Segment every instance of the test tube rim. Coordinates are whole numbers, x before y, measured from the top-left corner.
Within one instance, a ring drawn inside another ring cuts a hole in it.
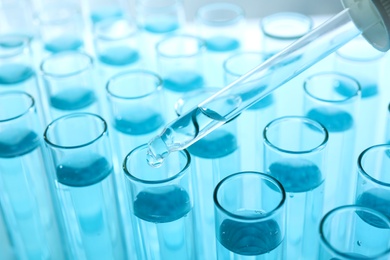
[[[29,48],[32,40],[31,37],[27,36],[28,35],[10,33],[6,33],[4,34],[0,34],[0,39],[3,39],[3,37],[16,37],[20,38],[20,42],[22,43],[22,46],[21,46],[14,51],[16,52],[6,55],[0,55],[0,58],[11,58],[22,53],[27,48]]]
[[[54,53],[43,59],[40,64],[40,72],[41,72],[43,76],[53,78],[64,78],[74,76],[82,73],[93,67],[94,63],[94,59],[88,54],[82,51],[61,51],[63,52]],[[44,66],[47,61],[51,61],[51,59],[69,55],[69,54],[74,55],[78,55],[78,56],[86,58],[86,64],[83,68],[73,71],[61,74],[59,73],[47,72],[44,67]]]
[[[192,34],[184,33],[173,33],[175,34],[171,34],[167,35],[158,42],[155,46],[155,48],[157,55],[162,57],[171,59],[184,58],[188,58],[195,57],[204,51],[206,47],[206,44],[204,39],[198,36]],[[165,43],[166,41],[176,37],[185,38],[197,39],[196,40],[198,43],[198,51],[192,54],[186,55],[180,54],[172,55],[164,54],[166,53],[160,51],[160,49],[161,45]]]
[[[163,81],[161,77],[156,73],[152,71],[144,69],[133,69],[135,70],[130,70],[122,71],[116,74],[109,78],[106,84],[106,90],[108,95],[115,98],[123,100],[135,100],[149,96],[153,95],[156,92],[154,91],[158,91],[162,90]],[[155,78],[156,80],[156,85],[153,91],[150,91],[145,94],[136,96],[124,96],[118,95],[114,93],[110,90],[110,83],[111,83],[115,80],[125,75],[134,74],[134,75],[139,73],[146,74]]]
[[[336,212],[337,213],[341,211],[348,211],[354,209],[356,210],[354,211],[367,211],[377,217],[380,217],[383,222],[388,224],[389,228],[390,226],[390,221],[388,217],[387,217],[382,213],[378,211],[368,207],[357,205],[352,204],[350,205],[345,205],[337,207],[327,212],[322,218],[319,224],[319,229],[320,239],[321,243],[325,245],[327,249],[335,253],[339,256],[347,257],[345,258],[350,259],[348,258],[350,257],[343,252],[341,252],[333,247],[329,241],[327,240],[323,230],[326,221],[330,217]],[[379,254],[374,256],[370,256],[369,259],[376,259],[380,257],[385,255],[390,254],[390,247],[389,245],[388,249]],[[363,258],[361,259],[365,259],[367,258]]]
[[[125,157],[122,164],[122,169],[125,174],[126,177],[138,183],[150,185],[163,184],[168,183],[174,180],[179,178],[184,175],[186,171],[190,168],[191,162],[192,161],[190,153],[185,149],[176,151],[184,155],[187,160],[185,164],[179,172],[175,174],[168,178],[160,180],[145,180],[138,178],[134,175],[130,173],[130,172],[127,168],[127,164],[129,161],[130,155],[134,154],[133,153],[143,149],[147,150],[148,149],[148,145],[147,143],[138,146],[130,151]],[[145,156],[145,160],[146,162],[146,158]]]
[[[324,102],[335,104],[343,103],[349,101],[361,96],[361,85],[358,80],[357,80],[353,77],[343,73],[335,71],[324,71],[316,73],[312,74],[305,79],[303,83],[303,88],[305,93],[310,97],[314,99],[319,101]],[[321,98],[317,96],[312,94],[312,92],[308,90],[308,81],[313,78],[319,76],[323,76],[325,75],[335,75],[339,77],[342,77],[349,80],[349,81],[354,82],[357,87],[357,90],[354,95],[351,95],[344,99],[333,100]]]
[[[0,118],[0,123],[3,123],[15,120],[16,119],[20,118],[27,114],[31,111],[35,109],[35,100],[33,96],[26,92],[17,90],[13,90],[15,91],[8,91],[0,93],[0,96],[11,95],[19,95],[19,94],[23,95],[28,98],[31,102],[26,108],[23,112],[17,114],[17,115],[3,119]]]
[[[276,118],[271,121],[264,127],[263,134],[263,142],[271,148],[283,153],[294,154],[308,154],[318,152],[324,150],[328,142],[329,138],[329,133],[325,126],[319,122],[308,117],[304,116],[283,116]],[[277,146],[271,142],[267,136],[267,132],[273,124],[278,123],[282,121],[288,121],[286,120],[291,120],[300,121],[303,123],[309,124],[315,127],[319,130],[324,134],[324,137],[322,141],[312,149],[307,149],[299,151],[295,151],[283,149]]]
[[[95,39],[98,39],[106,41],[118,41],[126,39],[137,35],[138,31],[137,25],[136,24],[133,20],[128,17],[122,17],[115,17],[103,19],[102,21],[97,22],[95,26],[94,27],[94,35]],[[114,24],[122,21],[126,21],[127,25],[129,25],[129,29],[131,27],[134,29],[120,37],[112,37],[108,36],[105,34],[100,32],[100,27],[106,25],[106,24],[110,24],[111,25],[106,27],[110,27]]]
[[[229,2],[213,2],[200,6],[196,12],[196,18],[198,22],[203,24],[206,25],[217,27],[221,27],[228,26],[235,24],[239,22],[245,18],[245,11],[240,5]],[[215,20],[210,21],[209,19],[205,19],[205,14],[211,11],[219,10],[223,9],[222,8],[226,10],[231,10],[235,12],[235,15],[233,19],[220,21],[213,21]]]
[[[313,29],[314,23],[313,19],[309,16],[302,13],[296,12],[290,12],[286,11],[284,12],[277,12],[264,17],[260,20],[260,27],[264,35],[274,39],[283,40],[294,40],[298,39],[303,36],[309,32]],[[264,26],[265,26],[264,21],[266,21],[269,19],[274,19],[280,16],[284,16],[288,17],[299,18],[303,21],[307,22],[308,24],[308,29],[305,33],[297,35],[291,36],[277,36],[268,32],[268,30],[266,30]]]
[[[107,122],[100,116],[96,114],[87,112],[74,112],[76,113],[67,114],[59,117],[55,119],[47,125],[44,131],[43,136],[45,143],[49,145],[50,146],[61,149],[71,150],[72,149],[76,149],[89,146],[90,145],[101,139],[102,136],[108,135],[108,129]],[[48,138],[48,134],[49,128],[53,127],[56,124],[61,120],[74,117],[80,117],[82,116],[88,116],[92,118],[95,118],[102,123],[102,129],[98,135],[97,135],[89,141],[82,144],[76,145],[70,145],[68,146],[64,145],[60,145],[53,142]]]
[[[241,171],[230,175],[224,178],[220,181],[218,183],[215,187],[213,193],[213,197],[214,205],[221,211],[228,216],[232,218],[239,219],[244,221],[248,221],[259,220],[264,221],[272,218],[276,215],[278,211],[281,211],[285,203],[286,199],[286,193],[284,188],[282,184],[275,178],[267,174],[261,172],[253,171]],[[258,216],[245,216],[238,214],[233,213],[221,205],[217,197],[218,192],[220,187],[226,182],[236,177],[245,174],[251,174],[260,176],[263,179],[265,179],[275,184],[275,187],[278,187],[281,194],[281,199],[277,206],[268,212],[261,214]]]
[[[233,76],[240,77],[247,73],[241,74],[243,73],[237,73],[231,70],[227,65],[228,62],[237,57],[244,55],[251,55],[251,54],[260,56],[264,56],[262,62],[263,62],[267,59],[267,55],[265,52],[259,51],[240,51],[226,58],[223,62],[223,69],[228,73]],[[260,64],[259,62],[258,66]]]
[[[388,148],[386,149],[390,150],[390,144],[376,144],[378,145],[374,145],[367,148],[360,153],[357,160],[357,164],[359,172],[366,178],[372,181],[377,184],[382,185],[380,186],[390,187],[390,182],[385,182],[373,177],[373,176],[366,171],[364,166],[363,165],[362,161],[365,156],[372,151],[377,149]],[[384,155],[387,156],[389,155]]]

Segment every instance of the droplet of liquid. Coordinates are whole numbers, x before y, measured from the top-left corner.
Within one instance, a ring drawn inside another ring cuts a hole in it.
[[[157,158],[152,154],[150,150],[148,150],[147,153],[147,162],[151,167],[155,168],[159,168],[162,164],[163,162],[163,158]]]
[[[359,246],[363,245],[362,244],[362,243],[359,239],[357,242],[358,247]]]

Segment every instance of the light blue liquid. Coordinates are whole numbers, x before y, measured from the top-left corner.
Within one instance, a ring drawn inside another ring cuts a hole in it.
[[[352,115],[344,111],[329,107],[320,107],[322,108],[311,109],[307,114],[308,117],[319,122],[324,125],[326,129],[330,132],[341,132],[346,131],[352,128],[354,124],[354,121]]]
[[[25,81],[31,78],[34,74],[34,72],[32,68],[23,64],[13,63],[10,64],[0,65],[0,84],[7,85],[17,84]]]
[[[362,206],[368,207],[378,211],[385,215],[390,219],[390,192],[384,189],[377,188],[373,188],[361,194],[356,200],[356,204]],[[360,213],[361,218],[368,223],[374,226],[380,227],[384,227],[385,223],[379,219],[371,215],[367,214]]]
[[[217,246],[219,259],[237,259],[229,256],[235,255],[248,256],[255,256],[264,255],[270,259],[281,259],[282,254],[281,250],[277,249],[283,240],[282,232],[277,222],[273,219],[255,222],[241,222],[229,219],[225,219],[221,224],[217,236],[218,244]]]
[[[141,231],[140,236],[145,248],[146,259],[194,259],[194,252],[195,254],[193,231],[192,207],[188,193],[182,188],[175,185],[161,187],[142,191],[138,193],[133,204],[134,210],[134,214],[137,218],[138,225]]]
[[[61,36],[51,40],[51,41],[46,43],[44,47],[47,51],[55,53],[63,51],[75,51],[79,49],[83,46],[83,42],[80,38],[73,36]]]
[[[154,132],[164,125],[164,120],[161,114],[155,113],[148,117],[142,118],[138,118],[134,117],[135,120],[131,121],[131,117],[127,119],[123,118],[120,119],[116,118],[114,124],[115,129],[122,133],[129,135],[142,135]],[[136,113],[142,113],[142,109],[138,110],[140,111],[136,111]]]
[[[199,74],[193,71],[183,70],[178,70],[171,74],[166,76],[166,78],[164,78],[164,82],[163,84],[164,88],[165,88],[174,92],[186,92],[194,90],[199,89],[204,86],[204,81],[203,77]]]
[[[14,250],[18,257],[24,259],[63,259],[64,255],[64,247],[60,238],[59,228],[50,189],[41,146],[41,140],[36,133],[27,130],[19,129],[9,133],[2,132],[0,138],[0,205],[4,214],[4,218],[13,244]]]
[[[236,137],[228,131],[222,130],[215,130],[208,135],[193,144],[187,149],[191,154],[201,158],[214,159],[221,158],[226,156],[236,151],[238,147]]]
[[[207,41],[206,42],[206,46],[208,50],[218,52],[223,52],[232,51],[237,49],[241,46],[238,40],[230,37],[224,36],[216,36],[205,40]]]
[[[169,33],[179,29],[180,26],[176,18],[166,17],[164,17],[160,19],[151,20],[147,21],[144,26],[144,30],[149,32],[158,34]]]
[[[99,54],[99,60],[103,63],[114,66],[123,66],[132,64],[138,61],[139,59],[139,55],[138,51],[129,47],[125,46],[118,46],[120,47],[115,47],[106,49],[105,52]]]
[[[81,87],[73,87],[75,88],[70,88],[62,91],[53,96],[51,96],[50,100],[52,107],[61,110],[75,110],[85,108],[92,104],[96,101],[96,96],[92,90]]]
[[[91,153],[85,154],[80,154],[67,158],[60,164],[56,168],[58,187],[63,205],[63,212],[67,226],[67,230],[72,238],[72,246],[75,251],[73,257],[77,258],[96,259],[125,259],[125,252],[121,232],[119,214],[116,198],[113,187],[112,175],[112,165],[103,157],[97,154]]]
[[[106,5],[106,7],[94,10],[91,12],[90,17],[91,21],[95,24],[105,19],[110,18],[119,18],[123,17],[123,13],[121,9],[120,8],[112,7],[107,7]]]
[[[287,194],[287,223],[286,227],[287,245],[287,255],[292,259],[316,259],[318,252],[318,226],[322,215],[323,197],[324,188],[322,174],[318,167],[309,160],[293,158],[295,159],[287,159],[274,163],[269,166],[269,174],[279,180],[285,189]]]

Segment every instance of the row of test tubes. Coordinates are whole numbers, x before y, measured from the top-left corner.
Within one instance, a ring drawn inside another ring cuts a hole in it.
[[[186,149],[169,155],[161,167],[153,168],[147,162],[147,144],[165,125],[238,78],[314,28],[329,17],[312,17],[299,13],[281,12],[257,19],[247,17],[239,5],[227,2],[216,2],[203,5],[197,11],[194,21],[187,21],[181,0],[138,0],[134,3],[112,0],[86,1],[0,0],[0,259],[303,259],[390,259],[390,181],[387,175],[390,164],[390,91],[385,71],[390,67],[388,56],[374,49],[362,38],[357,38],[253,105],[249,109]],[[132,4],[136,13],[129,11]]]

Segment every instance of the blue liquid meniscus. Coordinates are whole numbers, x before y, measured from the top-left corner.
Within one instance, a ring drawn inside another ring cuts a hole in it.
[[[231,37],[223,36],[216,36],[205,40],[207,41],[206,42],[206,48],[211,51],[220,52],[224,52],[233,51],[239,48],[240,44],[238,40]]]
[[[131,117],[127,118],[116,118],[114,121],[114,125],[115,129],[122,133],[130,135],[142,135],[150,133],[162,127],[164,123],[164,119],[161,114],[156,112],[146,111],[145,109],[141,109],[136,112],[138,114],[131,114]]]
[[[98,59],[103,63],[114,66],[123,66],[132,64],[138,61],[139,59],[139,55],[138,51],[129,47],[125,46],[117,46],[119,47],[114,47],[104,50],[104,52],[100,53]]]
[[[60,92],[55,95],[51,96],[50,101],[52,106],[57,109],[62,110],[75,110],[84,108],[92,104],[96,101],[96,97],[93,91],[89,89],[82,87],[73,87]]]
[[[184,70],[180,70],[173,72],[165,77],[164,80],[163,87],[174,92],[186,92],[198,89],[204,86],[204,80],[202,76],[196,72],[192,71]]]
[[[0,68],[0,84],[5,85],[9,85],[21,83],[29,79],[34,75],[34,71],[31,67],[24,64],[14,63],[10,64],[1,65]]]

